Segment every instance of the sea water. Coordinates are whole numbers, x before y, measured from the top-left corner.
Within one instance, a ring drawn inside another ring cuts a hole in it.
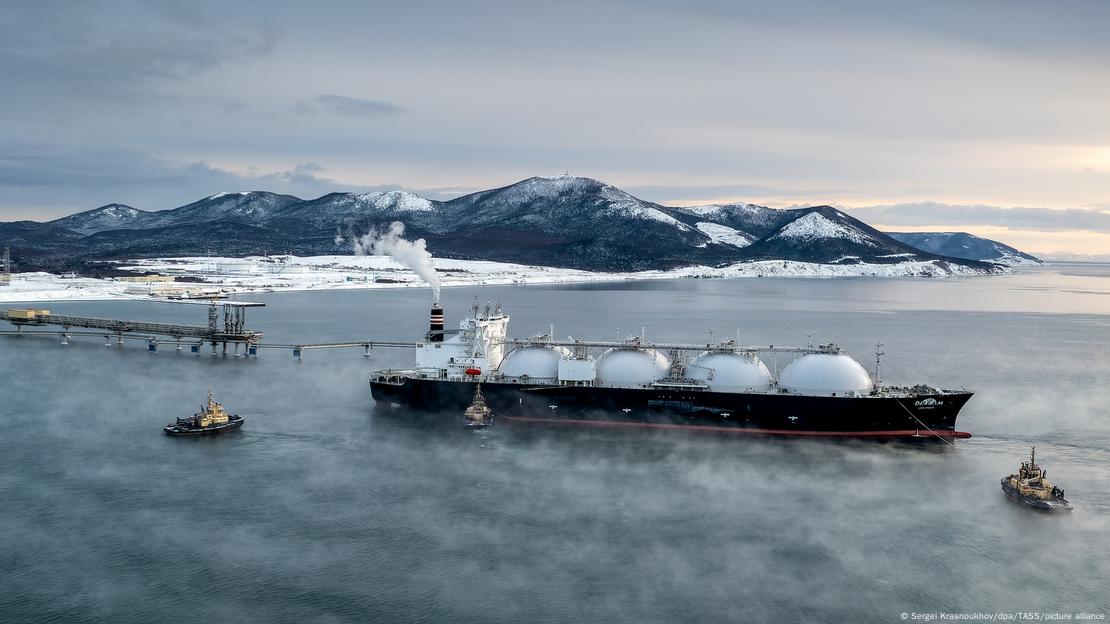
[[[612,339],[642,332],[659,341],[714,341],[737,336],[746,344],[840,343],[871,370],[881,341],[883,380],[975,390],[957,425],[975,436],[952,446],[537,429],[506,425],[475,433],[452,418],[439,425],[417,424],[403,410],[377,411],[367,393],[370,369],[411,364],[413,352],[405,349],[310,351],[298,362],[289,349],[262,349],[257,359],[195,355],[163,341],[153,354],[140,342],[105,347],[103,337],[0,339],[0,621],[531,622],[899,621],[959,614],[1110,614],[1110,266],[1059,265],[1002,277],[958,279],[778,279],[694,280],[446,289],[442,298],[451,328],[473,303],[500,302],[511,316],[510,335],[523,338],[555,328],[558,337]],[[252,295],[267,307],[248,310],[248,326],[280,344],[376,339],[413,341],[425,331],[431,294],[422,289]],[[1012,504],[1001,492],[998,479],[1014,471],[1033,445],[1052,482],[1064,487],[1076,510],[1067,516],[1043,515]],[[141,302],[49,303],[55,313],[205,324],[204,306]],[[208,388],[247,423],[239,433],[201,439],[167,438],[160,427],[198,410]],[[768,367],[781,370],[789,358],[767,356]]]

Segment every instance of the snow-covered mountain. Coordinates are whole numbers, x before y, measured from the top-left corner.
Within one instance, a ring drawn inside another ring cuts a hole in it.
[[[160,228],[174,225],[208,223],[219,221],[228,221],[261,226],[270,217],[283,209],[304,202],[300,198],[261,191],[250,192],[222,192],[172,210],[145,213],[134,223],[141,228]]]
[[[595,231],[593,227],[617,220],[637,221],[649,226],[659,224],[675,231],[693,233],[692,229],[668,214],[657,205],[636,198],[621,190],[594,179],[570,176],[534,177],[506,187],[470,194],[444,203],[445,209],[440,229],[453,229],[456,225],[463,224],[470,229],[493,228],[517,228],[561,235]]]
[[[856,244],[873,247],[877,245],[876,241],[860,229],[852,225],[840,222],[836,215],[831,218],[818,211],[813,211],[805,214],[791,221],[770,236],[770,240],[781,239],[789,239],[799,241],[819,241],[827,239],[843,239]]]
[[[405,224],[408,237],[424,237],[433,253],[441,257],[511,262],[591,270],[632,271],[690,266],[723,267],[745,262],[777,260],[799,263],[849,264],[952,263],[966,272],[999,270],[995,264],[946,257],[905,244],[830,206],[784,210],[743,203],[671,208],[636,198],[623,190],[589,177],[532,177],[504,187],[474,193],[446,201],[429,200],[407,192],[333,193],[311,200],[264,192],[219,193],[176,209],[148,212],[118,205],[106,206],[47,223],[24,222],[0,224],[0,244],[12,244],[13,252],[60,266],[106,258],[281,252],[317,255],[351,252],[335,242],[399,220]]]
[[[992,262],[1009,266],[1034,266],[1042,263],[1038,258],[994,240],[983,238],[963,232],[890,232],[890,236],[914,247],[931,253],[959,258]]]
[[[530,178],[506,187],[475,193],[444,202],[441,211],[427,225],[437,236],[435,247],[465,258],[487,257],[494,253],[500,260],[533,263],[542,257],[561,266],[615,270],[630,270],[674,267],[698,261],[723,262],[732,249],[715,243],[710,236],[675,218],[659,205],[641,200],[617,188],[594,179],[570,176]]]
[[[78,213],[50,222],[53,224],[81,234],[90,234],[105,230],[126,229],[149,213],[123,204],[110,204],[93,209]]]
[[[291,205],[271,217],[267,222],[280,227],[282,221],[287,221],[292,225],[308,230],[323,228],[333,234],[337,228],[342,230],[365,229],[371,225],[386,221],[409,219],[436,211],[437,203],[408,192],[400,191],[383,191],[367,193],[331,193],[318,198]]]
[[[830,206],[781,211],[788,216],[774,229],[744,250],[752,259],[788,259],[833,264],[877,263],[881,264],[937,258],[936,254],[927,253],[905,244]]]

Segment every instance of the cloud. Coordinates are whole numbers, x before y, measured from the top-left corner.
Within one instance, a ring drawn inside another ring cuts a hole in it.
[[[279,29],[255,26],[232,29],[214,17],[180,7],[172,10],[164,6],[139,4],[106,10],[91,3],[72,2],[68,3],[17,3],[6,19],[0,22],[0,68],[9,87],[16,86],[36,92],[78,91],[104,96],[120,95],[117,90],[135,88],[159,81],[180,79],[271,52],[280,36]],[[127,14],[126,19],[114,11]]]
[[[1110,213],[1103,211],[1073,208],[1069,209],[1055,209],[1031,207],[1006,208],[980,204],[964,205],[925,202],[846,208],[852,215],[869,223],[893,226],[925,226],[934,225],[957,226],[997,226],[1013,229],[1047,231],[1067,231],[1084,230],[1096,232],[1110,232]]]
[[[750,184],[708,185],[649,185],[635,184],[621,187],[626,191],[637,197],[666,205],[689,205],[701,202],[746,202],[753,198],[780,198],[785,196],[796,197],[829,197],[849,192],[843,189],[791,189],[775,186]],[[725,200],[721,198],[738,198],[734,200]]]
[[[240,173],[221,168],[204,161],[180,162],[128,147],[112,146],[78,146],[55,143],[5,141],[0,138],[0,197],[5,198],[0,210],[0,221],[28,218],[41,219],[61,216],[107,203],[122,203],[147,210],[158,210],[176,207],[220,191],[264,190],[310,198],[337,191],[360,192],[399,189],[394,185],[354,185],[341,183],[324,176],[325,168],[316,162],[301,163],[287,170]]]
[[[178,207],[220,191],[263,190],[311,199],[333,192],[366,192],[404,190],[432,200],[446,200],[481,189],[466,187],[414,187],[392,184],[371,185],[342,183],[328,176],[325,165],[311,161],[297,164],[288,169],[238,172],[215,166],[205,161],[181,162],[132,148],[111,145],[81,146],[42,142],[0,140],[0,222],[23,219],[48,220],[110,203],[122,203],[146,210],[159,210]]]
[[[309,102],[302,102],[298,104],[297,111],[303,113],[313,113],[318,107],[330,112],[351,117],[377,117],[394,114],[401,110],[397,105],[382,101],[326,94],[317,96]]]
[[[1110,51],[1110,42],[1101,34],[1103,26],[1110,17],[1110,7],[1102,2],[1070,2],[1066,13],[1051,4],[1030,2],[1016,3],[1005,0],[984,0],[974,3],[951,0],[909,3],[875,3],[868,0],[849,0],[833,4],[817,0],[794,0],[760,5],[758,10],[753,10],[749,3],[717,0],[690,0],[677,8],[667,0],[650,0],[642,4],[661,8],[669,12],[694,14],[711,21],[732,20],[762,27],[803,31],[807,36],[840,37],[844,32],[866,33],[870,36],[904,40],[933,39],[945,45],[979,49],[999,54],[1033,57],[1039,61],[1047,56],[1087,61],[1104,60]],[[999,27],[1000,15],[1005,15],[1005,27]]]

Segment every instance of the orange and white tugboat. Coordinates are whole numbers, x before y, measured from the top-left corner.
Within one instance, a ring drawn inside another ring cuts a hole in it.
[[[463,422],[464,426],[471,428],[484,428],[493,424],[493,416],[492,411],[488,406],[484,397],[481,392],[480,383],[477,384],[473,401],[470,406],[465,409]]]
[[[239,429],[245,420],[240,416],[228,414],[220,403],[215,400],[211,389],[208,390],[207,404],[203,406],[201,411],[190,417],[177,419],[175,423],[164,426],[164,431],[167,435],[176,436],[201,436]]]
[[[1064,491],[1060,488],[1053,485],[1046,478],[1047,472],[1035,463],[1035,447],[1033,446],[1029,462],[1022,462],[1018,473],[1001,479],[1002,490],[1010,497],[1027,506],[1044,511],[1069,511],[1073,508],[1064,497]]]

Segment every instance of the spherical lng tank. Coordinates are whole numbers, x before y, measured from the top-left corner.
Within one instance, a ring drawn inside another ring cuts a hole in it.
[[[711,391],[728,392],[763,391],[769,389],[772,383],[771,374],[763,362],[753,354],[731,353],[703,353],[687,366],[685,376],[690,379],[703,381]]]
[[[845,354],[837,353],[816,353],[805,355],[796,359],[785,368],[779,378],[779,387],[795,393],[822,395],[842,395],[852,393],[869,393],[873,388],[872,381],[864,368],[853,358]]]
[[[617,386],[642,386],[667,377],[670,369],[670,361],[666,356],[656,350],[622,349],[610,349],[600,357],[597,367],[597,381],[602,384]]]
[[[527,376],[532,378],[553,379],[558,378],[558,364],[561,358],[570,357],[570,351],[564,347],[548,347],[529,346],[515,348],[503,360],[498,369],[499,373],[506,376],[515,377]]]

